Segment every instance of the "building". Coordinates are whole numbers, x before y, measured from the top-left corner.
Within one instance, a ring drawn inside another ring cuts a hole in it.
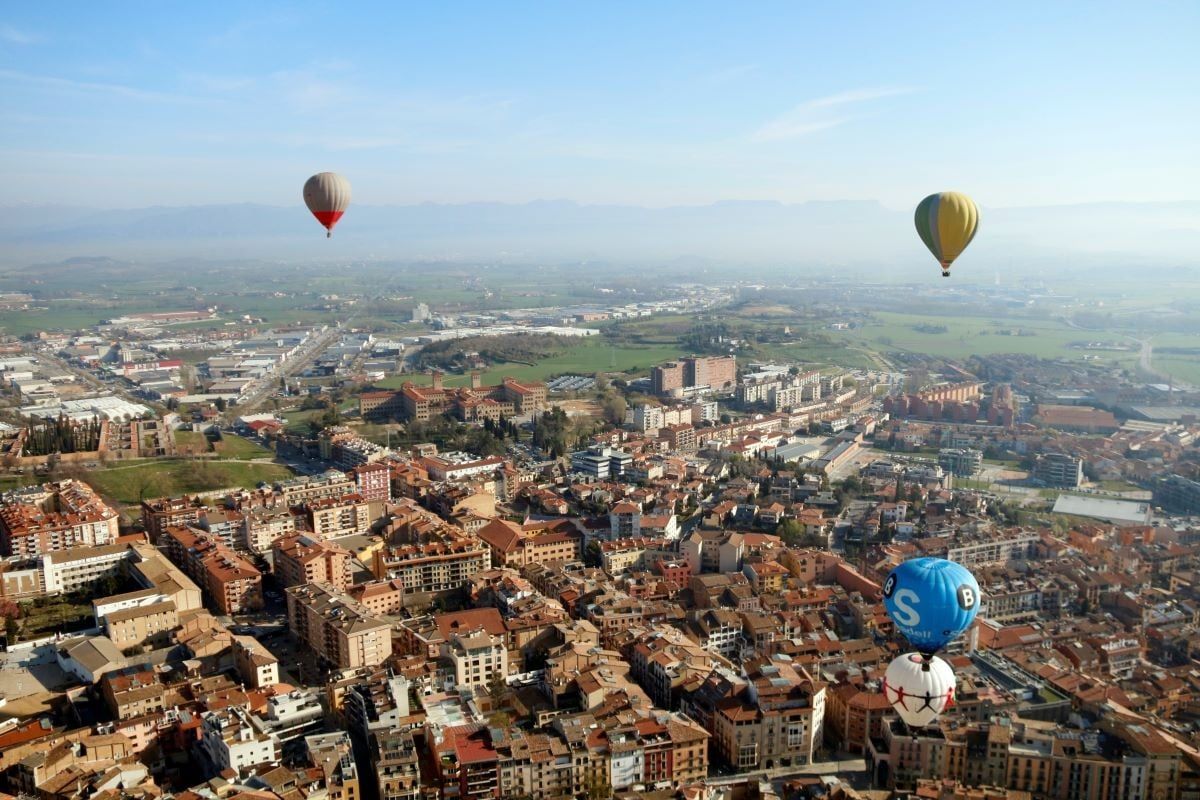
[[[283,588],[312,583],[326,584],[339,591],[345,591],[352,583],[352,557],[348,551],[332,543],[323,541],[308,533],[296,533],[277,540],[273,546],[273,556],[274,572]]]
[[[260,689],[274,686],[280,682],[280,677],[277,657],[254,638],[247,636],[234,636],[232,648],[235,668],[238,675],[247,686]]]
[[[331,732],[306,736],[304,739],[310,764],[320,772],[328,800],[361,800],[362,794],[350,736],[344,731]]]
[[[457,631],[450,634],[445,650],[453,670],[455,686],[459,687],[468,686],[486,690],[497,678],[503,680],[508,674],[507,648],[503,637],[491,634],[482,627],[467,631]]]
[[[152,542],[157,542],[160,535],[167,527],[192,526],[199,525],[203,506],[197,500],[186,496],[178,498],[162,498],[141,500],[141,520],[147,534]]]
[[[478,373],[471,373],[469,388],[444,388],[442,372],[432,371],[430,385],[419,387],[409,381],[389,398],[380,392],[374,392],[359,402],[364,418],[385,419],[396,416],[405,421],[427,421],[435,416],[448,413],[468,422],[479,422],[485,419],[497,420],[502,417],[523,416],[543,411],[547,406],[548,389],[544,383],[519,381],[505,376],[499,385],[485,386],[481,384]]]
[[[251,553],[264,553],[270,551],[275,541],[296,531],[298,518],[286,507],[256,507],[245,510],[242,533],[243,545]]]
[[[201,737],[199,747],[217,774],[229,770],[240,776],[248,776],[257,766],[274,766],[282,758],[282,743],[274,734],[267,731],[264,723],[240,706],[232,705],[202,713]]]
[[[0,555],[27,558],[80,546],[87,547],[112,543],[118,535],[118,513],[104,503],[87,484],[74,480],[66,480],[6,493],[0,501]]]
[[[348,474],[354,479],[358,494],[370,503],[377,502],[386,502],[392,500],[391,489],[391,470],[385,463],[373,462],[354,467]]]
[[[353,669],[379,666],[391,655],[391,627],[387,621],[374,616],[350,597],[329,587],[318,584],[307,584],[287,589],[287,599],[289,626],[293,634],[323,660],[339,669]]]
[[[418,755],[412,731],[384,729],[371,735],[370,756],[375,775],[380,800],[418,800],[421,796],[421,785]]]
[[[704,357],[692,356],[677,361],[669,362],[653,367],[651,374],[651,390],[655,395],[674,396],[682,395],[686,390],[707,388],[712,390],[723,391],[733,389],[737,380],[737,370],[736,359],[732,356],[716,356]]]
[[[491,567],[491,548],[479,540],[464,536],[412,545],[386,547],[375,551],[372,570],[377,579],[384,581],[399,581],[408,594],[454,592],[467,585],[472,576]]]
[[[786,660],[756,659],[746,665],[748,683],[745,695],[728,697],[717,704],[712,716],[712,731],[716,751],[725,762],[736,769],[750,771],[809,765],[823,738],[826,688]]]
[[[167,527],[160,536],[160,545],[168,557],[205,590],[206,595],[216,612],[223,615],[239,614],[262,608],[261,574],[249,560],[237,554],[218,538],[200,529],[187,527]]]
[[[44,554],[41,558],[41,589],[47,594],[68,594],[86,590],[102,580],[119,576],[130,556],[130,547],[125,544],[108,544],[90,547],[74,547],[69,550],[56,551]]]
[[[304,507],[309,529],[316,538],[325,539],[362,533],[370,528],[372,521],[369,502],[360,494],[347,494],[340,497],[330,497],[309,501]]]
[[[1174,474],[1167,474],[1156,479],[1153,489],[1153,500],[1155,504],[1170,512],[1185,514],[1200,514],[1200,481],[1190,479]]]
[[[544,529],[526,530],[514,523],[499,519],[492,519],[475,534],[491,549],[492,566],[519,568],[529,564],[580,560],[582,553],[582,536],[578,531],[571,529],[561,531]]]
[[[970,478],[980,471],[983,461],[983,457],[980,451],[969,448],[943,448],[939,450],[938,463],[946,472],[956,476]]]
[[[1076,488],[1082,485],[1084,479],[1083,468],[1083,459],[1063,453],[1047,453],[1038,456],[1035,462],[1032,477],[1047,486],[1059,488]]]

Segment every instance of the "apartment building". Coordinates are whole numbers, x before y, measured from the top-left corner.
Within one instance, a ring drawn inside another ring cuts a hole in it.
[[[378,580],[400,581],[407,593],[438,593],[455,591],[467,584],[472,576],[491,567],[491,551],[488,545],[475,539],[463,536],[420,544],[386,547],[375,550],[372,571]]]
[[[273,560],[274,572],[283,587],[315,583],[327,584],[337,590],[344,591],[350,586],[352,577],[351,554],[335,544],[318,539],[314,534],[296,533],[277,540],[273,546]]]
[[[982,466],[982,452],[969,448],[944,448],[939,450],[938,463],[946,472],[956,476],[969,478],[978,473]]]
[[[152,542],[157,542],[158,538],[167,527],[195,526],[199,524],[204,506],[199,501],[187,496],[177,498],[168,498],[146,499],[141,502],[141,520],[147,534]]]
[[[445,647],[445,653],[452,667],[455,687],[468,686],[486,690],[491,682],[498,677],[502,679],[508,675],[507,648],[503,636],[489,634],[484,628],[451,633]]]
[[[391,500],[391,469],[387,464],[378,462],[359,465],[350,470],[349,474],[355,481],[357,493],[369,502],[386,502]]]
[[[118,535],[118,514],[97,496],[88,485],[76,480],[66,480],[7,493],[0,505],[0,555],[27,559],[51,552],[66,550],[75,547],[111,544]]]
[[[41,558],[41,569],[43,590],[47,594],[74,593],[89,588],[104,578],[114,578],[121,574],[124,565],[129,557],[130,550],[127,544],[107,544],[89,547],[82,546],[44,554]]]
[[[332,497],[309,501],[304,507],[309,529],[316,538],[326,539],[362,533],[370,529],[372,521],[369,502],[359,494],[347,494],[336,498]]]
[[[766,770],[810,764],[823,736],[826,687],[786,660],[755,659],[745,665],[748,683],[745,696],[730,697],[719,703],[712,716],[714,740],[717,752],[727,764],[742,770]]]
[[[304,738],[310,764],[320,773],[324,784],[327,800],[362,800],[360,781],[349,735],[344,730],[335,732],[310,735]]]
[[[275,485],[274,492],[280,504],[286,507],[298,507],[314,501],[330,498],[339,498],[356,492],[355,481],[341,471],[329,470],[318,476],[305,476],[291,479]]]
[[[217,613],[225,615],[244,613],[262,607],[261,574],[251,562],[236,553],[216,537],[200,529],[185,527],[168,527],[162,533],[160,545],[167,556],[204,589],[210,602]]]
[[[1084,479],[1083,468],[1083,459],[1063,453],[1046,453],[1037,457],[1032,474],[1034,478],[1047,486],[1059,488],[1076,488],[1082,484]]]
[[[519,568],[528,564],[578,560],[581,556],[581,534],[574,530],[566,531],[540,529],[536,530],[526,530],[516,523],[494,518],[475,534],[491,549],[491,561],[494,566]]]
[[[370,756],[375,775],[380,800],[418,800],[421,796],[421,785],[418,755],[412,732],[400,730],[380,730],[372,736],[370,744]]]
[[[259,507],[247,509],[244,514],[242,533],[243,546],[250,552],[259,553],[270,551],[275,541],[296,531],[297,527],[297,518],[288,507]]]
[[[307,584],[287,589],[287,600],[289,624],[292,633],[323,660],[339,669],[352,669],[379,666],[391,655],[391,628],[388,622],[372,615],[352,598],[327,586],[316,584]]]
[[[714,390],[724,390],[733,388],[736,383],[737,372],[736,359],[732,356],[722,356],[700,357],[692,356],[680,360],[657,365],[651,370],[651,388],[653,393],[659,395],[680,395],[687,389],[707,387]]]
[[[278,737],[266,730],[264,723],[239,705],[231,705],[220,709],[204,712],[201,716],[200,749],[217,773],[230,770],[239,776],[249,776],[256,767],[277,765],[282,756],[282,744]]]

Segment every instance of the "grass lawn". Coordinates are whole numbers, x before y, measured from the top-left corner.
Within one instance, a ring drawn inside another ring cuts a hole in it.
[[[106,498],[122,506],[137,506],[144,497],[175,496],[187,493],[228,488],[255,488],[259,482],[271,482],[292,477],[292,472],[284,466],[271,463],[232,463],[215,460],[203,461],[186,459],[182,460],[153,460],[130,465],[125,464],[88,472],[82,478]]]
[[[233,434],[224,433],[220,442],[216,445],[215,450],[221,458],[236,459],[248,459],[273,458],[273,454],[269,449],[262,446],[257,443]]]
[[[22,616],[20,638],[24,640],[37,638],[62,630],[68,631],[75,630],[89,626],[92,620],[92,607],[89,599],[56,596],[21,603]]]
[[[555,374],[572,374],[591,375],[597,372],[624,372],[645,373],[655,364],[681,356],[682,350],[676,345],[610,345],[598,338],[582,341],[562,355],[544,359],[533,366],[517,364],[502,364],[482,372],[482,380],[485,385],[498,384],[503,377],[512,377],[518,380],[543,381]],[[398,388],[408,380],[420,386],[430,382],[427,374],[393,375],[374,385],[385,388]],[[469,375],[447,375],[444,382],[448,386],[463,386],[469,383]],[[289,425],[293,424],[289,413]]]
[[[203,432],[178,430],[174,432],[174,436],[176,443],[179,448],[190,448],[196,452],[207,452],[209,448],[207,438]]]

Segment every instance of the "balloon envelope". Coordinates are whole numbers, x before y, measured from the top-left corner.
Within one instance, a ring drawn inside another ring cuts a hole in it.
[[[312,176],[306,181],[303,192],[305,202],[309,210],[328,231],[327,236],[331,236],[332,229],[340,220],[349,204],[351,195],[349,182],[340,175],[330,172],[323,172]]]
[[[885,697],[904,722],[912,727],[921,728],[930,724],[945,710],[953,704],[956,680],[951,667],[943,660],[935,656],[929,657],[928,662],[920,653],[909,653],[895,658],[886,671],[883,689]]]
[[[942,266],[944,276],[948,276],[951,264],[959,257],[975,236],[979,221],[979,212],[977,206],[967,195],[956,192],[941,192],[927,197],[918,204],[915,214],[915,224],[920,238]]]
[[[971,572],[961,565],[944,559],[929,557],[909,560],[896,567],[886,579],[883,589],[885,609],[898,629],[918,651],[931,654],[944,647],[969,627],[976,617],[980,601],[979,585]]]

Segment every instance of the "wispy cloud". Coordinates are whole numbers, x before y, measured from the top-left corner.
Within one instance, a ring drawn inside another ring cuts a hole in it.
[[[43,37],[39,35],[17,29],[7,24],[0,24],[0,40],[13,44],[26,45],[40,43],[44,41]]]
[[[0,80],[20,83],[65,91],[93,93],[101,93],[133,99],[160,102],[192,102],[194,98],[173,93],[147,90],[120,84],[80,81],[64,78],[26,73],[12,70],[0,69]]]
[[[758,142],[780,141],[795,138],[836,127],[854,119],[853,115],[833,113],[833,110],[894,96],[908,94],[915,91],[911,88],[899,87],[879,87],[851,90],[807,101],[761,126],[751,134],[751,141]]]

